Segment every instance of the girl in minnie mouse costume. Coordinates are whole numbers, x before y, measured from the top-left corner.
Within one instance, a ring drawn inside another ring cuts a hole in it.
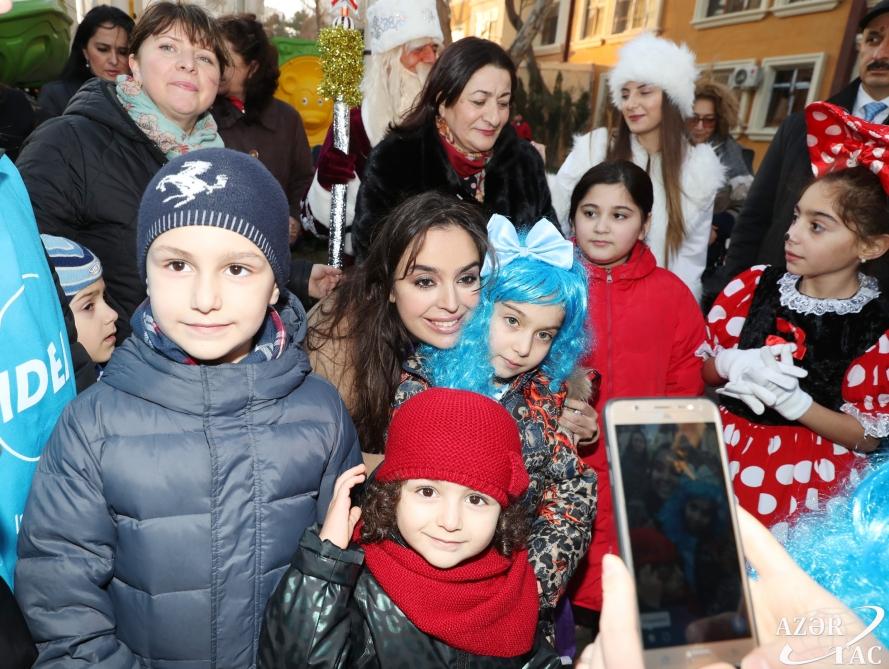
[[[715,357],[704,363],[704,379],[712,385],[722,385],[721,410],[730,469],[738,501],[781,538],[800,511],[821,508],[847,480],[856,481],[861,457],[877,448],[878,440],[889,435],[889,311],[875,279],[860,273],[861,266],[889,250],[889,166],[881,160],[889,140],[889,129],[868,123],[833,105],[819,102],[807,107],[808,144],[816,180],[802,193],[785,240],[786,272],[778,267],[756,266],[730,281],[708,314],[708,342]]]

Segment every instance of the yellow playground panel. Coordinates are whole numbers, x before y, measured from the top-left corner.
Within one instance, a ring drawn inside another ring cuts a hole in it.
[[[311,146],[322,144],[333,118],[333,102],[320,97],[316,89],[322,78],[322,70],[316,43],[310,40],[283,38],[273,38],[279,54],[279,65],[281,73],[275,96],[293,106],[300,113]]]

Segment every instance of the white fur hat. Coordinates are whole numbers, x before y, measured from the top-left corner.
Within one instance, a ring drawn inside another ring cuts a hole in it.
[[[366,10],[365,44],[372,55],[378,55],[417,39],[422,38],[430,38],[442,44],[443,37],[436,8],[435,0],[379,0]]]
[[[621,104],[621,88],[629,81],[651,84],[660,87],[686,118],[691,116],[694,102],[695,84],[699,71],[695,63],[695,55],[684,43],[679,45],[669,40],[657,37],[650,33],[645,33],[623,45],[619,52],[617,64],[608,75],[608,80],[612,104],[619,109]]]

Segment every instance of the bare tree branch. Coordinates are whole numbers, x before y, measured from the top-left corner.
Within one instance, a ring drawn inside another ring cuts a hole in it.
[[[451,10],[449,0],[436,0],[438,15],[440,24],[444,39],[444,45],[447,46],[452,42],[451,25]]]
[[[549,11],[554,6],[554,0],[535,0],[534,4],[518,32],[508,52],[513,61],[518,65],[526,58],[531,51],[533,41],[541,29]],[[509,7],[513,1],[507,0],[507,14],[509,17]],[[513,4],[512,9],[515,9]]]
[[[521,28],[523,23],[521,19],[519,11],[516,10],[515,4],[515,0],[505,0],[505,9],[507,18],[514,29],[518,32]]]

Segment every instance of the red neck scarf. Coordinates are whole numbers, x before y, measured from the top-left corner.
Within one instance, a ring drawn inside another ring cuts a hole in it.
[[[245,103],[240,99],[236,97],[232,96],[228,96],[227,98],[241,113],[245,113]]]
[[[481,554],[450,569],[440,569],[433,566],[412,549],[390,540],[363,544],[366,565],[386,593],[417,628],[457,649],[477,655],[503,657],[518,657],[530,651],[533,646],[538,617],[537,582],[524,549],[507,558],[491,547]]]
[[[445,150],[449,162],[461,179],[465,179],[478,174],[484,170],[487,160],[492,156],[492,151],[477,153],[466,152],[457,147],[452,132],[443,118],[439,116],[435,119],[441,143]]]

